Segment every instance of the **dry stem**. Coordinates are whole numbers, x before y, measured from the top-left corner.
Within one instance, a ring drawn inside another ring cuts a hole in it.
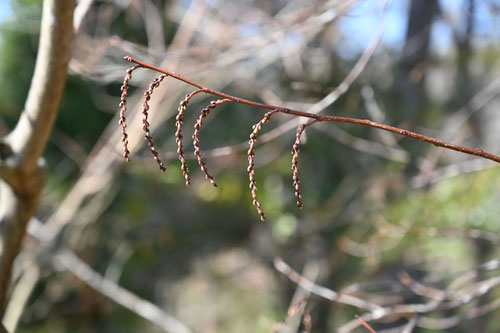
[[[465,147],[430,137],[414,132],[376,122],[366,119],[362,119],[329,115],[322,115],[299,111],[272,105],[269,105],[248,100],[234,96],[212,89],[206,87],[179,74],[162,69],[137,60],[127,55],[124,59],[148,69],[163,73],[200,89],[209,94],[233,101],[238,103],[269,110],[275,110],[277,112],[314,119],[320,122],[339,122],[348,123],[371,127],[380,129],[422,141],[430,143],[436,146],[457,151],[468,154],[482,157],[500,163],[500,156],[495,155],[484,151],[478,148],[471,148]]]
[[[371,127],[395,133],[422,141],[431,143],[436,146],[492,160],[500,164],[500,157],[477,148],[468,148],[410,131],[366,119],[361,119],[329,115],[321,115],[309,112],[298,111],[287,108],[255,102],[234,96],[206,87],[179,74],[162,69],[139,61],[127,55],[124,59],[138,65],[129,69],[122,88],[121,109],[121,120],[124,148],[124,156],[128,161],[127,137],[125,130],[126,126],[124,114],[126,109],[126,103],[125,99],[128,81],[130,80],[132,70],[141,67],[163,73],[159,78],[155,79],[145,94],[144,108],[143,112],[144,118],[144,128],[147,140],[155,159],[159,165],[161,170],[165,172],[165,168],[159,157],[149,131],[149,124],[147,120],[149,107],[148,103],[154,88],[158,87],[163,78],[169,76],[199,89],[186,96],[179,106],[176,125],[177,129],[175,136],[178,148],[177,152],[187,186],[190,182],[182,142],[182,128],[184,112],[191,97],[201,92],[220,97],[220,100],[213,101],[203,110],[194,127],[195,129],[193,137],[194,154],[197,158],[201,169],[205,174],[206,178],[215,186],[217,186],[213,178],[208,172],[199,147],[199,133],[204,120],[212,109],[224,102],[232,101],[258,108],[270,110],[260,122],[253,127],[253,131],[250,136],[248,155],[249,165],[248,169],[253,202],[262,221],[265,219],[261,206],[256,194],[257,188],[255,178],[254,165],[256,138],[264,123],[268,122],[271,115],[277,112],[312,119],[309,123],[300,127],[297,133],[295,142],[292,149],[292,156],[293,184],[298,207],[302,208],[302,196],[300,188],[300,181],[298,175],[298,162],[300,139],[305,128],[318,122],[339,122],[348,123]]]

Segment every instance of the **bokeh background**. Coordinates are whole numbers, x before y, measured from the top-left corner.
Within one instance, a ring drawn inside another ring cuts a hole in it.
[[[188,141],[199,112],[212,98],[198,95],[190,103],[185,119],[184,136],[193,185],[186,189],[175,150],[175,120],[178,104],[192,88],[168,78],[153,95],[150,118],[156,143],[167,164],[168,172],[159,172],[143,140],[141,117],[142,96],[155,74],[144,69],[134,72],[128,102],[131,163],[123,163],[118,118],[120,89],[128,64],[122,58],[127,55],[184,75],[207,86],[248,99],[305,111],[323,105],[321,113],[371,119],[470,147],[500,154],[500,2],[493,0],[310,1],[158,0],[81,1],[75,14],[77,30],[69,76],[57,124],[45,154],[51,172],[36,222],[56,225],[52,236],[58,240],[52,249],[43,248],[33,235],[26,238],[25,252],[37,253],[35,263],[22,254],[17,260],[33,270],[27,277],[18,279],[16,288],[30,292],[18,302],[22,313],[17,332],[169,332],[147,317],[150,303],[181,321],[195,332],[267,332],[284,320],[283,333],[306,329],[309,314],[313,332],[368,332],[354,317],[371,313],[365,308],[327,300],[303,290],[276,269],[274,262],[281,259],[312,282],[383,307],[436,302],[436,308],[420,315],[404,313],[369,322],[379,332],[499,332],[499,273],[500,171],[498,164],[388,133],[348,124],[318,124],[307,129],[299,157],[304,209],[296,209],[291,170],[291,150],[300,120],[278,114],[263,128],[256,152],[258,194],[268,220],[259,222],[248,187],[246,144],[252,127],[265,112],[233,103],[223,104],[208,116],[201,133],[201,146],[209,168],[219,186],[213,189],[200,172]],[[0,136],[13,127],[23,107],[35,63],[41,13],[41,1],[13,0],[0,2]],[[120,291],[106,295],[99,288],[118,285],[136,295],[135,304]],[[86,282],[81,273],[82,261],[93,273]],[[119,299],[135,306],[134,311],[122,306]]]

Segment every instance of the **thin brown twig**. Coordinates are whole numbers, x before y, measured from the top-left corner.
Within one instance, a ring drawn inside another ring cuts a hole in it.
[[[321,115],[260,103],[248,100],[234,96],[212,89],[206,87],[179,74],[162,69],[137,60],[127,55],[124,59],[148,69],[163,73],[200,89],[203,89],[205,93],[210,94],[242,104],[248,105],[253,107],[266,109],[295,116],[304,117],[317,120],[319,122],[337,122],[348,123],[376,128],[429,143],[442,148],[449,149],[468,154],[485,158],[500,163],[500,156],[495,155],[484,151],[478,148],[470,148],[447,142],[427,136],[418,133],[365,119],[328,115]]]
[[[464,125],[471,116],[493,100],[500,93],[500,77],[498,77],[482,88],[464,105],[454,112],[446,121],[441,133],[442,137],[447,140],[461,140],[458,133],[462,133],[459,129]],[[441,151],[430,149],[427,153],[424,159],[425,163],[421,165],[419,174],[416,178],[422,185],[432,181],[433,172],[441,155]]]
[[[179,159],[181,163],[181,169],[185,178],[186,186],[190,185],[189,169],[188,169],[185,158],[185,154],[183,149],[182,138],[183,140],[182,132],[183,118],[189,102],[192,97],[197,94],[204,91],[201,89],[192,92],[186,95],[184,99],[181,101],[178,109],[178,113],[176,117],[176,131],[175,135],[178,148],[177,149],[177,154]]]
[[[376,333],[376,331],[365,321],[360,317],[357,315],[356,314],[356,319],[366,328],[372,333]]]
[[[219,105],[223,103],[231,101],[230,99],[221,99],[223,100],[211,101],[207,107],[202,110],[200,115],[194,127],[194,132],[192,138],[193,139],[194,155],[197,157],[200,168],[204,173],[207,180],[215,187],[218,187],[213,177],[209,173],[206,167],[206,163],[203,160],[200,148],[199,147],[199,135],[201,128],[203,124],[203,120],[207,117],[210,111],[214,109]]]
[[[321,132],[323,132],[338,142],[345,145],[354,150],[386,159],[397,162],[404,163],[409,161],[409,153],[401,148],[389,146],[383,143],[379,143],[379,142],[353,135],[347,131],[342,129],[338,125],[331,128],[327,126],[321,126],[324,124],[314,127]],[[381,135],[382,138],[387,136],[392,137],[392,133],[380,132],[385,135]]]

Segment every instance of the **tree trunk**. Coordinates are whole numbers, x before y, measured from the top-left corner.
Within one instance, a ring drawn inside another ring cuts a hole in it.
[[[396,83],[396,89],[400,91],[407,114],[403,115],[405,119],[416,120],[419,112],[425,104],[425,96],[422,85],[425,72],[429,49],[430,41],[430,34],[433,21],[435,17],[439,12],[439,6],[437,0],[428,0],[424,1],[418,0],[412,0],[408,17],[408,23],[405,43],[401,60],[400,65],[401,72]]]

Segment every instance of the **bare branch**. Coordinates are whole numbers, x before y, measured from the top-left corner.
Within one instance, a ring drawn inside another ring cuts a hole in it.
[[[100,293],[144,318],[154,323],[166,332],[175,333],[187,333],[192,332],[187,326],[171,315],[167,313],[154,304],[146,300],[140,298],[136,295],[125,289],[114,282],[102,276],[80,259],[72,252],[68,250],[60,250],[54,258],[54,262],[61,265],[85,283]]]
[[[389,160],[404,163],[409,162],[409,154],[404,150],[400,148],[392,147],[373,141],[367,140],[353,135],[337,126],[331,129],[325,124],[322,124],[316,127],[316,129],[326,134],[338,142],[358,151],[380,157]],[[382,137],[386,137],[392,134],[383,132]]]
[[[30,88],[24,109],[14,130],[6,136],[0,146],[2,158],[0,162],[0,190],[2,199],[0,205],[1,244],[0,265],[0,312],[3,313],[14,259],[20,250],[21,242],[26,231],[26,225],[35,212],[38,204],[46,173],[40,158],[44,150],[55,121],[65,83],[73,36],[73,12],[75,5],[75,0],[46,0],[43,4],[39,46],[35,69]]]
[[[391,305],[381,306],[350,295],[338,293],[332,290],[316,284],[306,278],[294,270],[280,258],[276,258],[274,263],[277,270],[284,274],[292,281],[304,289],[329,301],[356,306],[369,311],[359,317],[350,321],[339,327],[338,332],[345,333],[352,331],[366,322],[378,321],[387,318],[409,317],[413,318],[402,328],[409,333],[416,325],[431,328],[450,328],[462,320],[476,317],[500,307],[500,300],[496,300],[485,305],[471,308],[461,315],[438,319],[424,316],[439,311],[450,311],[471,303],[500,285],[500,277],[496,276],[488,279],[476,282],[472,280],[478,276],[478,272],[499,269],[499,260],[493,260],[471,269],[454,274],[445,279],[449,280],[455,276],[455,280],[448,284],[447,290],[439,290],[435,288],[426,286],[416,281],[407,274],[401,275],[401,283],[394,281],[368,282],[365,287],[369,285],[376,286],[385,286],[401,294],[401,287],[406,286],[412,291],[412,295],[421,295],[431,299],[426,303],[418,303],[402,304],[398,302]],[[346,293],[359,292],[361,285],[357,284],[344,289]]]
[[[13,290],[9,298],[9,303],[5,311],[5,315],[3,319],[3,323],[8,331],[9,332],[15,332],[23,311],[31,296],[31,292],[36,285],[40,276],[40,268],[34,260],[27,260],[23,267],[24,269],[21,276],[13,288]]]
[[[41,24],[39,48],[34,72],[30,88],[24,109],[14,130],[5,138],[5,142],[11,145],[13,152],[17,154],[17,165],[26,172],[37,168],[39,159],[44,150],[56,117],[60,101],[65,84],[73,36],[72,18],[75,1],[55,0],[45,0],[43,6],[43,12]]]
[[[362,119],[329,115],[321,115],[313,113],[294,110],[277,106],[260,103],[234,96],[212,89],[206,87],[179,74],[162,69],[137,60],[129,56],[125,56],[125,60],[135,63],[151,70],[163,73],[200,89],[204,89],[204,92],[242,104],[248,105],[253,107],[271,110],[286,114],[314,119],[320,122],[338,122],[347,123],[371,127],[383,130],[430,143],[436,146],[457,151],[463,153],[482,157],[500,163],[500,156],[495,155],[484,151],[478,148],[471,148],[465,147],[437,139],[414,132],[376,122],[366,119]]]
[[[219,102],[228,101],[233,101],[237,103],[272,111],[267,113],[262,121],[258,123],[250,137],[250,148],[248,151],[249,165],[248,169],[250,181],[250,187],[254,204],[262,222],[265,218],[261,208],[261,203],[257,200],[256,193],[257,188],[255,184],[254,169],[254,152],[256,140],[255,138],[263,123],[269,120],[268,115],[278,112],[294,116],[312,119],[309,125],[319,122],[340,122],[366,126],[371,127],[398,134],[430,143],[436,146],[458,151],[464,153],[479,156],[500,163],[500,156],[495,155],[486,152],[478,148],[473,149],[450,143],[414,132],[376,122],[370,120],[329,115],[320,115],[315,113],[293,110],[288,108],[260,103],[238,97],[213,89],[208,88],[203,85],[174,72],[168,71],[137,60],[127,55],[124,59],[142,67],[162,73],[161,78],[168,76],[198,88],[198,90],[222,98]],[[216,107],[216,102],[212,102],[212,104],[203,110],[195,126],[195,131],[193,137],[193,145],[202,171],[205,172],[206,177],[215,187],[216,185],[212,176],[209,175],[201,156],[200,150],[198,146],[199,140],[198,135],[204,119],[208,114],[211,109]],[[294,184],[298,208],[302,207],[297,167],[298,147],[303,128],[300,128],[298,134],[294,147],[292,164]],[[149,134],[149,124],[147,120],[148,101],[151,94],[147,93],[144,105],[144,128],[146,132],[146,138],[155,158],[160,165],[160,168],[164,171],[163,165],[158,158],[158,154],[153,145],[153,142]],[[179,155],[181,158],[183,172],[186,178],[187,174],[181,148]],[[156,83],[154,81],[148,92],[154,88]],[[178,114],[183,115],[183,107]],[[178,123],[177,127],[179,132],[180,123]],[[352,79],[346,78],[347,83]],[[178,145],[181,141],[177,138]],[[129,74],[127,71],[126,81]]]
[[[357,297],[345,294],[341,294],[333,290],[316,284],[302,276],[298,272],[294,270],[280,258],[275,258],[274,263],[275,268],[289,278],[290,280],[309,292],[327,300],[350,305],[371,311],[375,311],[383,308],[378,305],[366,301]]]

